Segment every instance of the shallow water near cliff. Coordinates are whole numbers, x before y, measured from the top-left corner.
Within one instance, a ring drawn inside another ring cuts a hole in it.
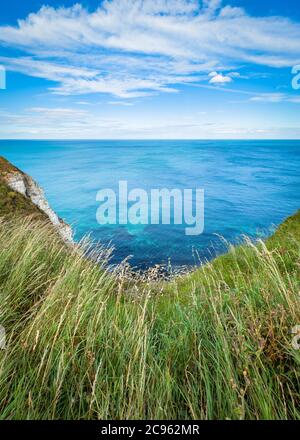
[[[146,268],[155,264],[167,263],[170,258],[173,266],[194,265],[225,251],[226,246],[219,236],[224,237],[229,243],[238,243],[244,234],[252,238],[263,238],[270,234],[276,225],[300,208],[300,141],[81,141],[0,141],[0,153],[21,169],[29,174],[42,186],[51,205],[58,214],[74,227],[78,240],[87,234],[106,246],[110,244],[115,247],[112,263],[118,263],[131,254],[131,264],[140,268]],[[117,189],[119,180],[127,180],[129,188],[140,188],[149,192],[151,188],[203,188],[205,192],[205,224],[204,233],[198,236],[186,236],[183,225],[99,226],[96,220],[96,212],[99,205],[95,197],[99,190],[105,188]]]

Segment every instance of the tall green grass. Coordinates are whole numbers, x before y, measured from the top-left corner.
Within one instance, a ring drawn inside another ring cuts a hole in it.
[[[239,248],[231,248],[228,253],[190,275],[177,278],[169,282],[156,282],[116,276],[105,269],[105,254],[98,256],[98,264],[84,258],[81,250],[66,248],[48,225],[28,220],[1,221],[0,227],[0,323],[7,331],[7,349],[0,351],[0,419],[299,419],[300,351],[292,347],[290,329],[300,323],[299,295],[300,291],[300,214],[287,221],[267,243],[259,243],[255,246],[249,242]]]

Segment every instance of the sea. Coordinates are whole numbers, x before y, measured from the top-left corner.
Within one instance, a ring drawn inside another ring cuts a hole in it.
[[[134,268],[145,269],[157,264],[170,265],[174,268],[199,265],[226,251],[230,244],[240,244],[247,237],[253,240],[266,239],[284,219],[300,209],[300,141],[247,141],[150,140],[86,140],[33,140],[0,140],[0,155],[5,157],[22,170],[32,176],[44,190],[46,196],[53,209],[73,228],[77,242],[87,235],[98,247],[113,248],[111,263],[116,265],[127,259]],[[100,202],[96,199],[99,191],[105,189],[113,190],[118,197],[119,181],[127,181],[129,191],[138,188],[150,195],[152,189],[179,189],[182,193],[185,189],[204,190],[203,232],[198,235],[186,235],[186,224],[174,224],[172,215],[170,224],[130,224],[121,224],[117,221],[113,224],[99,224],[97,217]]]

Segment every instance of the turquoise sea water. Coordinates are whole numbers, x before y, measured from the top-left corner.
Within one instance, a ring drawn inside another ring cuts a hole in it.
[[[244,234],[253,238],[267,236],[277,224],[300,208],[300,141],[0,141],[0,153],[34,178],[44,189],[47,197],[56,212],[75,228],[77,240],[90,232],[93,239],[101,241],[105,245],[111,244],[115,247],[113,262],[120,262],[130,254],[132,266],[145,267],[158,263],[166,263],[170,257],[173,265],[193,265],[224,251],[224,244],[219,235],[236,244]],[[129,189],[137,187],[148,191],[152,188],[203,188],[205,192],[205,232],[198,236],[185,236],[183,225],[101,226],[96,223],[96,212],[99,205],[95,197],[99,190],[105,188],[117,189],[119,180],[128,180]]]

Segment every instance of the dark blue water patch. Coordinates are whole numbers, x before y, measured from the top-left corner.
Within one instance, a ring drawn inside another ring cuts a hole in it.
[[[47,197],[58,214],[74,227],[77,240],[90,233],[93,240],[101,242],[105,246],[114,245],[113,263],[118,263],[131,254],[131,264],[144,269],[159,262],[165,264],[170,260],[175,265],[193,265],[226,251],[226,246],[220,236],[231,243],[239,243],[243,234],[254,239],[267,237],[275,226],[300,208],[300,141],[138,141],[0,141],[0,153],[37,180],[44,189]],[[184,225],[100,226],[96,220],[96,212],[99,204],[96,200],[96,194],[100,189],[111,188],[117,191],[119,180],[128,180],[129,189],[140,188],[149,192],[154,188],[205,189],[205,221],[204,234],[197,236],[186,236]]]

